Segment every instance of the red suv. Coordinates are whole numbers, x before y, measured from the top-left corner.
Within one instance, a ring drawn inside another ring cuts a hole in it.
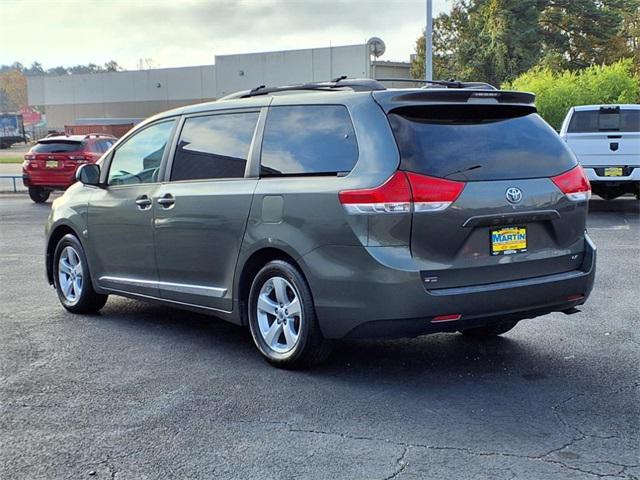
[[[87,163],[94,163],[118,140],[113,136],[101,134],[90,134],[88,135],[52,136],[41,139],[24,155],[25,160],[23,164],[23,183],[28,189],[30,197],[35,203],[41,203],[47,200],[52,190],[64,190],[75,182],[75,172],[80,165]]]

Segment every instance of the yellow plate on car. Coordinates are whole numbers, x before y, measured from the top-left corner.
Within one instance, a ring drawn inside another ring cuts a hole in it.
[[[508,227],[492,230],[490,231],[491,239],[491,255],[511,254],[527,251],[527,236],[526,227]]]
[[[623,168],[621,167],[605,167],[604,170],[604,176],[610,177],[614,177],[623,176]]]
[[[46,161],[46,168],[58,168],[58,161]]]

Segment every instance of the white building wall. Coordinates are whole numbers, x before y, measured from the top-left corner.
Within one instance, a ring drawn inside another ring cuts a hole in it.
[[[217,93],[216,98],[241,90],[254,88],[260,85],[284,85],[314,81],[329,80],[341,75],[346,75],[350,77],[369,77],[369,64],[368,47],[364,45],[331,47],[312,49],[216,56]]]
[[[135,89],[134,80],[136,72],[113,72],[99,75],[102,79],[103,85],[107,86],[103,90],[103,102],[113,102],[124,101],[121,99],[131,99],[135,98]]]
[[[118,102],[191,100],[215,98],[215,65],[191,67],[115,72],[109,72],[98,74],[79,74],[51,77],[27,77],[29,101],[29,105],[61,105]]]
[[[70,104],[74,103],[73,86],[73,76],[58,76],[56,77],[45,77],[44,82],[44,86],[45,104],[50,104],[54,102],[60,104]]]
[[[44,82],[46,77],[42,76],[27,76],[27,83],[28,105],[44,105],[46,100],[45,99],[45,91]]]
[[[192,100],[221,97],[239,90],[255,88],[260,85],[280,85],[327,80],[343,75],[351,77],[370,77],[370,63],[367,44],[312,49],[215,56],[215,65],[178,68],[68,75],[52,77],[28,77],[29,104],[34,105],[64,105],[94,103]]]
[[[215,65],[190,67],[68,75],[53,77],[27,77],[29,105],[44,106],[50,128],[60,128],[81,118],[144,117],[175,107],[215,99],[237,91],[254,88],[260,85],[271,86],[330,80],[342,75],[354,78],[368,78],[374,76],[408,77],[408,64],[391,62],[371,62],[367,44],[285,51],[215,56]]]

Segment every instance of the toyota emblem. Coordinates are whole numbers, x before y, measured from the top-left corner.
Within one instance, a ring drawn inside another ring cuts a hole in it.
[[[519,188],[515,187],[509,187],[506,191],[505,196],[509,203],[516,204],[522,201],[522,192]]]

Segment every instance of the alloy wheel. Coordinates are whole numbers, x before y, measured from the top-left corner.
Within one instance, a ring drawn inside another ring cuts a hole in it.
[[[71,303],[77,302],[82,292],[83,284],[83,278],[82,263],[78,253],[72,246],[66,246],[60,254],[58,264],[58,279],[61,292],[65,300]]]
[[[280,354],[287,353],[294,349],[299,340],[303,318],[299,296],[292,284],[284,278],[279,276],[274,276],[264,282],[259,292],[256,308],[256,315],[261,336],[267,347]]]

